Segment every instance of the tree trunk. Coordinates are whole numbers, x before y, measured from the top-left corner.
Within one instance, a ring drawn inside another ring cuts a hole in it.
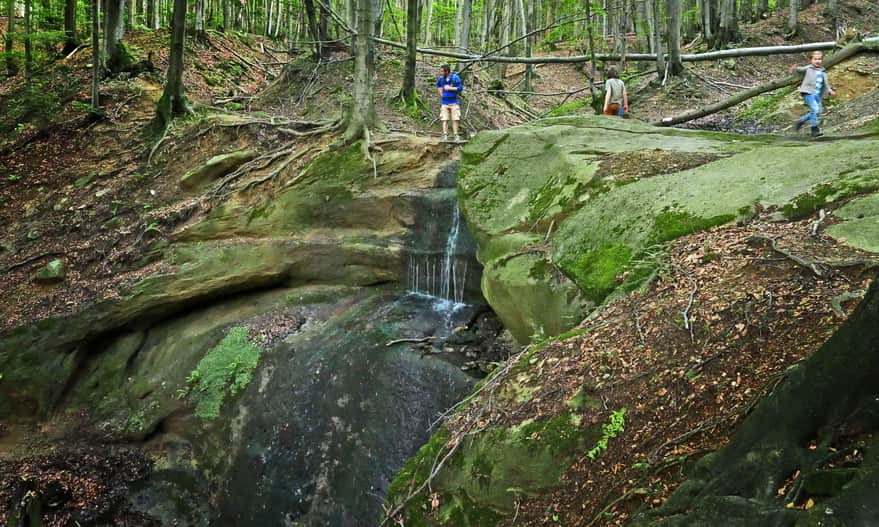
[[[506,56],[510,55],[509,45],[510,41],[510,27],[512,23],[512,0],[506,0],[502,10],[503,14],[501,22],[499,45],[501,49],[500,55]],[[496,66],[496,76],[503,82],[506,76],[507,66],[505,63],[498,63]],[[500,2],[503,0],[497,0]]]
[[[330,39],[329,28],[330,14],[327,10],[324,3],[320,2],[318,11],[319,15],[318,25],[319,35],[319,39],[322,43],[322,53]]]
[[[798,0],[790,0],[790,7],[789,16],[787,24],[788,35],[791,36],[795,35],[797,31]]]
[[[660,5],[659,0],[652,0],[652,15],[654,23],[655,32],[654,33],[654,52],[656,55],[656,61],[657,73],[660,79],[664,79],[666,67],[666,63],[663,50],[661,37],[662,33],[661,28]]]
[[[229,31],[232,26],[231,0],[222,0],[223,22],[223,28],[224,32]]]
[[[876,525],[879,517],[874,506],[879,477],[876,468],[875,436],[879,429],[876,417],[879,397],[879,330],[879,283],[874,282],[854,312],[815,353],[786,371],[782,382],[761,400],[722,449],[699,461],[698,468],[660,508],[647,514],[665,518],[674,516],[674,525],[726,525],[730,517],[751,519],[748,525]],[[812,494],[819,501],[813,513],[788,507]],[[818,492],[808,491],[809,482],[817,483]],[[796,477],[783,495],[792,474]]]
[[[758,19],[764,19],[768,18],[769,14],[769,0],[759,0],[758,15]]]
[[[681,60],[680,35],[681,17],[681,0],[668,0],[669,14],[668,40],[669,50],[669,72],[673,75],[679,75],[683,74],[684,70]]]
[[[124,0],[106,0],[104,18],[105,22],[104,29],[104,54],[107,69],[113,73],[117,73],[121,71],[128,61],[127,55],[124,51],[122,44],[124,21]]]
[[[128,17],[127,21],[129,30],[133,29],[136,23],[136,4],[135,0],[128,0]]]
[[[723,47],[737,39],[738,35],[737,19],[735,15],[735,0],[722,0],[720,14],[720,26],[716,41],[715,47],[719,48]]]
[[[24,5],[24,35],[25,57],[25,66],[24,73],[26,81],[29,83],[32,72],[32,61],[31,38],[31,0],[25,0]]]
[[[425,36],[424,41],[426,46],[430,46],[432,41],[431,28],[432,23],[433,5],[433,0],[427,0],[426,7],[427,12],[427,16],[425,28]]]
[[[189,111],[184,92],[183,77],[183,57],[185,42],[185,33],[187,0],[174,0],[171,27],[171,34],[169,59],[165,86],[163,94],[158,103],[157,112],[157,118],[162,127],[166,128],[176,115],[181,115]]]
[[[713,47],[715,43],[714,38],[715,38],[712,23],[712,0],[701,0],[702,8],[701,12],[702,18],[703,33],[705,40],[709,47]]]
[[[536,17],[535,0],[523,0],[527,2],[527,24],[524,32],[527,34],[534,30],[536,25]],[[534,70],[534,66],[528,63],[525,68],[524,85],[524,89],[529,92],[533,90]],[[525,56],[529,59],[532,55],[532,41],[533,37],[529,35],[525,40]]]
[[[484,4],[482,28],[480,40],[480,50],[485,51],[488,44],[491,31],[491,21],[492,17],[491,14],[494,8],[493,4],[493,0],[485,0]]]
[[[15,21],[16,11],[15,13],[16,0],[8,0],[8,10],[7,14],[8,18],[7,29],[7,33],[5,37],[5,51],[7,75],[11,77],[18,73],[18,65],[15,60],[14,56],[12,52],[14,44],[13,34],[15,30]]]
[[[372,40],[372,31],[374,27],[375,0],[357,0],[357,32],[355,36],[353,50],[354,62],[353,100],[347,119],[347,128],[344,134],[345,142],[351,142],[364,138],[364,148],[368,148],[369,129],[375,125],[375,112],[373,94],[374,48]]]
[[[624,0],[620,6],[613,27],[614,40],[613,53],[618,56],[622,57],[621,64],[621,69],[625,68],[625,56],[627,49],[627,39],[628,15],[627,4]]]
[[[401,95],[405,103],[411,105],[415,103],[417,98],[416,83],[417,38],[419,31],[418,22],[419,0],[407,0],[406,43],[407,47],[406,52],[406,56],[404,78]]]
[[[100,108],[99,89],[101,66],[100,48],[99,39],[99,4],[100,0],[92,0],[91,5],[91,22],[92,32],[91,36],[92,54],[92,72],[91,95],[91,111],[97,113]]]
[[[205,0],[195,0],[195,23],[194,27],[196,35],[199,36],[203,35],[205,31]]]
[[[76,31],[76,16],[77,0],[65,0],[65,7],[64,20],[65,42],[62,52],[65,56],[66,55],[72,52],[78,45],[78,39]]]
[[[827,6],[825,14],[833,25],[834,29],[838,28],[839,17],[839,13],[838,0],[828,0]],[[837,39],[839,36],[837,34]]]
[[[304,4],[311,38],[313,42],[315,59],[319,61],[323,56],[323,48],[322,44],[313,0],[304,0]]]
[[[753,22],[753,0],[741,0],[741,20],[747,23]]]

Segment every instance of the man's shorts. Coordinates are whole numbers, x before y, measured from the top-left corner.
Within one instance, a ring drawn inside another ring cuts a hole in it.
[[[440,118],[442,121],[446,121],[450,120],[455,121],[460,121],[460,109],[459,104],[452,104],[450,105],[441,105],[441,113]]]

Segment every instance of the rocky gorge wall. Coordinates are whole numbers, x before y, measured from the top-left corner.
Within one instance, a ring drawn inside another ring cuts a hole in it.
[[[508,525],[514,516],[526,525],[563,520],[565,525],[600,525],[602,510],[580,508],[581,486],[603,486],[589,463],[608,447],[607,457],[620,461],[621,474],[640,474],[632,466],[650,467],[652,462],[629,458],[611,441],[634,421],[633,451],[640,447],[650,408],[666,408],[661,400],[671,388],[640,388],[636,412],[613,387],[627,381],[589,369],[590,356],[603,357],[602,368],[624,354],[631,362],[658,352],[651,346],[649,328],[639,325],[638,303],[655,304],[643,288],[661,274],[666,285],[670,277],[687,284],[683,305],[669,324],[690,331],[689,337],[668,344],[669,359],[658,359],[656,367],[668,370],[681,352],[694,354],[698,369],[680,371],[688,386],[680,397],[698,398],[698,377],[706,366],[697,360],[708,336],[724,324],[720,315],[711,315],[694,331],[687,316],[697,295],[713,281],[710,275],[696,279],[668,261],[668,243],[714,227],[742,225],[791,226],[821,209],[838,209],[838,220],[829,225],[826,245],[839,245],[868,256],[845,261],[869,263],[876,250],[874,192],[879,186],[879,140],[874,137],[811,144],[772,136],[748,136],[650,127],[636,122],[596,117],[551,118],[516,128],[482,133],[465,147],[458,190],[462,210],[478,245],[484,296],[508,329],[531,349],[488,380],[398,475],[390,490],[391,515],[410,525]],[[604,326],[602,313],[617,300],[624,304],[632,291],[639,297],[633,302],[636,350],[579,348],[581,340],[613,341],[618,328]],[[684,262],[708,266],[718,255],[703,241]],[[627,368],[632,379],[656,379],[656,371]],[[774,251],[779,234],[753,237]],[[639,499],[629,493],[611,504]],[[667,313],[663,307],[655,307],[658,322]],[[583,479],[574,478],[573,467],[582,467]],[[654,434],[650,448],[662,449]],[[789,345],[779,330],[779,347]],[[770,335],[763,348],[773,348]],[[705,365],[717,359],[709,353]]]

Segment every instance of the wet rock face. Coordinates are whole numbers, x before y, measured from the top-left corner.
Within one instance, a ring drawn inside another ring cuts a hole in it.
[[[362,299],[323,323],[305,327],[266,356],[259,388],[249,390],[239,403],[238,415],[245,415],[237,450],[220,454],[234,459],[224,483],[226,490],[220,499],[221,521],[229,524],[278,525],[285,520],[308,525],[375,526],[380,513],[380,499],[397,469],[428,438],[430,425],[436,416],[465,395],[476,381],[448,362],[416,353],[408,343],[387,347],[390,341],[409,336],[421,328],[441,329],[446,323],[443,313],[434,312],[426,301],[417,298],[380,295]]]
[[[479,269],[463,222],[453,237],[456,164],[444,158],[437,163],[422,143],[383,153],[377,179],[356,148],[321,156],[307,165],[298,184],[266,196],[256,191],[245,199],[235,196],[175,235],[163,253],[163,274],[148,276],[118,298],[105,301],[62,320],[47,320],[0,336],[0,416],[26,420],[51,413],[61,436],[74,428],[85,443],[97,438],[143,446],[156,461],[154,472],[128,495],[128,507],[165,525],[376,525],[385,489],[401,465],[428,439],[433,420],[468,393],[478,378],[509,351],[500,326],[486,311],[478,289]],[[408,293],[404,277],[408,255],[429,255],[440,261],[450,245],[449,259],[469,263],[468,278],[455,285],[457,303]]]

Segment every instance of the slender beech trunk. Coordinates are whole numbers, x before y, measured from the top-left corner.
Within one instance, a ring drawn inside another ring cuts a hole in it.
[[[26,80],[29,84],[32,73],[32,61],[31,38],[31,0],[24,0],[24,35],[25,57],[25,63],[24,74]]]
[[[769,0],[759,0],[759,4],[757,18],[760,19],[764,19],[768,18],[769,12]]]
[[[747,23],[751,23],[753,20],[753,0],[741,0],[741,15],[740,19]]]
[[[106,60],[106,66],[111,73],[118,73],[126,65],[127,57],[122,46],[122,40],[124,33],[124,0],[105,0],[104,27],[104,57]]]
[[[323,47],[320,38],[320,34],[313,0],[304,0],[304,4],[310,32],[311,38],[314,43],[315,60],[320,60],[323,55]]]
[[[666,62],[662,45],[662,41],[661,37],[662,33],[661,22],[661,8],[659,0],[652,0],[652,16],[655,30],[654,35],[654,53],[656,53],[656,64],[658,77],[663,80],[666,67]]]
[[[229,31],[232,27],[232,19],[231,0],[222,0],[223,31]]]
[[[527,24],[525,28],[525,33],[529,33],[535,29],[536,25],[536,19],[535,0],[523,0],[527,2]],[[524,87],[525,91],[533,91],[534,70],[534,66],[530,64],[525,65]],[[528,36],[525,40],[525,53],[526,57],[532,57],[532,36]]]
[[[599,111],[600,99],[597,95],[594,87],[594,83],[596,76],[596,64],[595,53],[594,30],[592,8],[591,4],[592,0],[585,0],[585,13],[587,21],[587,35],[590,57],[590,76],[588,80],[588,84],[593,108],[597,114]]]
[[[798,0],[790,0],[790,6],[789,16],[787,24],[787,27],[789,35],[795,35],[797,32],[797,27],[798,23],[797,19],[798,11]]]
[[[7,14],[8,18],[7,29],[7,33],[5,39],[5,51],[7,75],[11,77],[18,73],[18,65],[12,52],[14,44],[13,34],[15,30],[16,0],[8,0],[8,9]]]
[[[702,18],[703,33],[706,43],[710,46],[714,46],[714,33],[712,25],[712,0],[701,0],[702,8],[701,12]]]
[[[130,31],[135,26],[136,20],[136,4],[135,0],[128,0],[127,13],[128,14],[127,21],[128,27]]]
[[[65,42],[62,53],[66,55],[72,52],[78,45],[78,39],[76,31],[76,16],[77,0],[66,0],[65,3],[64,22]]]
[[[480,50],[485,51],[488,44],[491,30],[491,21],[493,9],[494,9],[493,0],[484,0],[482,23],[482,29],[480,39]]]
[[[383,32],[383,24],[386,2],[387,4],[387,0],[375,0],[375,7],[374,28],[373,35],[379,38],[382,38]]]
[[[100,107],[99,90],[101,67],[101,61],[99,39],[99,4],[100,0],[92,0],[91,5],[91,27],[92,65],[91,102],[91,111],[97,113]]]
[[[501,50],[499,54],[503,56],[510,56],[510,51],[509,47],[511,26],[513,18],[512,13],[513,9],[512,0],[506,0],[503,6],[500,33],[499,46]],[[496,64],[496,76],[504,83],[507,69],[507,64],[501,63]],[[498,0],[500,5],[501,0]]]
[[[417,98],[416,87],[416,75],[417,39],[419,31],[418,22],[419,0],[407,0],[406,39],[406,56],[404,78],[401,95],[406,104],[414,104]]]
[[[169,60],[164,91],[158,103],[157,112],[157,118],[162,127],[167,127],[175,116],[189,112],[184,93],[183,76],[183,52],[184,54],[187,0],[174,0],[171,24],[171,32]]]
[[[720,48],[736,40],[738,36],[737,18],[735,15],[735,0],[721,0],[720,19],[719,31],[717,37],[715,47]]]
[[[376,120],[373,95],[374,47],[372,40],[372,32],[374,28],[375,0],[357,0],[357,32],[355,36],[353,49],[354,63],[353,101],[348,116],[348,125],[344,135],[346,141],[351,142],[362,138],[368,140],[370,128],[374,126]]]
[[[828,0],[827,6],[825,14],[832,23],[835,29],[837,28],[839,20],[839,13],[838,0]],[[837,34],[837,39],[839,36]]]
[[[195,0],[195,24],[194,28],[197,36],[202,35],[205,31],[205,0]]]
[[[668,0],[669,15],[668,34],[669,56],[669,72],[673,75],[680,75],[685,71],[680,57],[681,53],[680,42],[681,32],[680,34],[681,18],[681,0]]]
[[[425,39],[424,37],[425,46],[429,47],[432,43],[431,27],[432,23],[433,5],[433,0],[427,0],[426,7],[427,12],[427,16],[425,28]]]

